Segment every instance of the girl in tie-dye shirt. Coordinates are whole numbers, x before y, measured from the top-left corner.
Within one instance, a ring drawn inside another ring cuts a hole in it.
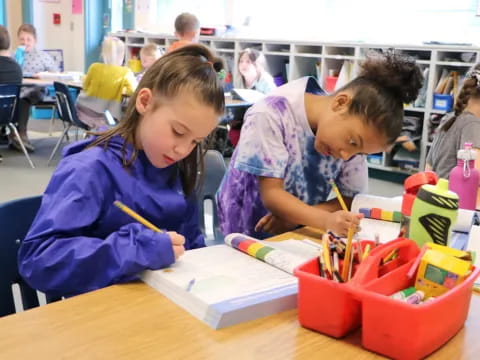
[[[333,178],[348,205],[355,194],[367,191],[368,173],[364,154],[380,152],[393,143],[401,130],[403,115],[403,104],[414,100],[423,81],[421,73],[413,60],[388,52],[384,54],[373,54],[364,61],[360,75],[342,88],[330,95],[325,94],[314,78],[303,78],[284,85],[256,104],[246,113],[240,141],[232,157],[230,165],[217,194],[217,202],[220,225],[223,233],[240,232],[260,238],[291,229],[299,225],[307,225],[322,229],[330,229],[341,235],[345,235],[350,227],[358,228],[360,215],[343,211],[337,199],[327,200],[331,190],[328,180]]]

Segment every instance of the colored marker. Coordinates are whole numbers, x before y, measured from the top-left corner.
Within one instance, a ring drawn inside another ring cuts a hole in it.
[[[407,288],[390,295],[390,298],[398,300],[404,300],[416,292],[416,291],[415,287],[409,287]]]
[[[407,297],[404,301],[410,304],[419,304],[424,298],[425,294],[423,291],[419,290]]]

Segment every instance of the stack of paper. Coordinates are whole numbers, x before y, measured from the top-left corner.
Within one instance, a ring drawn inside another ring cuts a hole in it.
[[[188,251],[170,268],[153,271],[146,271],[140,274],[141,279],[149,285],[186,310],[212,327],[216,329],[291,309],[296,307],[297,278],[287,272],[257,259],[227,245],[218,245]],[[294,240],[288,240],[283,242],[261,242],[266,245],[276,247],[275,251],[278,256],[275,261],[282,261],[278,265],[285,269],[289,269],[318,255],[318,250],[313,242]],[[289,265],[285,263],[291,261],[296,262]],[[234,234],[238,236],[246,236],[239,234]]]

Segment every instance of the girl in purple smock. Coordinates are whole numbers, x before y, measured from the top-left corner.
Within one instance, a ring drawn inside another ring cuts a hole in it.
[[[350,227],[357,229],[361,215],[343,211],[337,198],[328,200],[332,189],[328,179],[335,181],[348,206],[355,194],[367,191],[368,174],[365,154],[381,152],[395,141],[401,130],[403,117],[403,104],[415,100],[423,81],[421,73],[414,61],[390,52],[371,54],[363,63],[359,76],[329,96],[323,91],[314,78],[305,77],[281,86],[250,108],[246,113],[239,143],[233,154],[229,167],[217,195],[217,202],[220,225],[223,233],[239,232],[260,238],[289,230],[301,225],[330,230],[344,236]]]
[[[223,85],[218,75],[224,64],[202,45],[188,45],[161,58],[147,70],[129,102],[125,115],[118,125],[87,140],[75,143],[65,149],[64,154],[43,196],[41,207],[19,251],[18,259],[20,273],[32,287],[53,296],[70,296],[135,279],[138,272],[147,269],[159,269],[171,265],[186,250],[205,246],[204,238],[199,229],[195,192],[198,172],[203,170],[203,153],[201,144],[215,127],[224,111]],[[166,232],[156,232],[139,223],[112,204],[117,199]]]

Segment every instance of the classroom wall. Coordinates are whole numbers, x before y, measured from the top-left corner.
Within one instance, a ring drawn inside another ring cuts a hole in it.
[[[16,35],[18,28],[22,23],[22,5],[21,1],[15,0],[8,0],[5,2],[6,8],[7,22],[7,26],[11,39],[11,49],[12,51],[17,47]]]
[[[476,15],[479,0],[406,0],[400,1],[370,0],[298,0],[283,3],[275,0],[159,0],[137,0],[137,7],[140,2],[143,7],[150,3],[150,11],[136,17],[136,27],[147,31],[169,33],[173,33],[173,24],[175,16],[184,10],[195,13],[203,25],[231,24],[236,27],[236,36],[257,38],[326,41],[360,41],[392,44],[419,43],[423,41],[432,41],[467,42],[480,45],[480,17]]]
[[[38,41],[38,48],[42,49],[46,48],[51,49],[63,49],[64,57],[64,65],[66,71],[84,71],[84,60],[85,56],[84,43],[84,14],[72,14],[72,0],[60,0],[54,3],[35,0],[33,12],[34,14],[34,24],[37,29]],[[61,25],[53,25],[53,13],[59,13],[61,16]]]

